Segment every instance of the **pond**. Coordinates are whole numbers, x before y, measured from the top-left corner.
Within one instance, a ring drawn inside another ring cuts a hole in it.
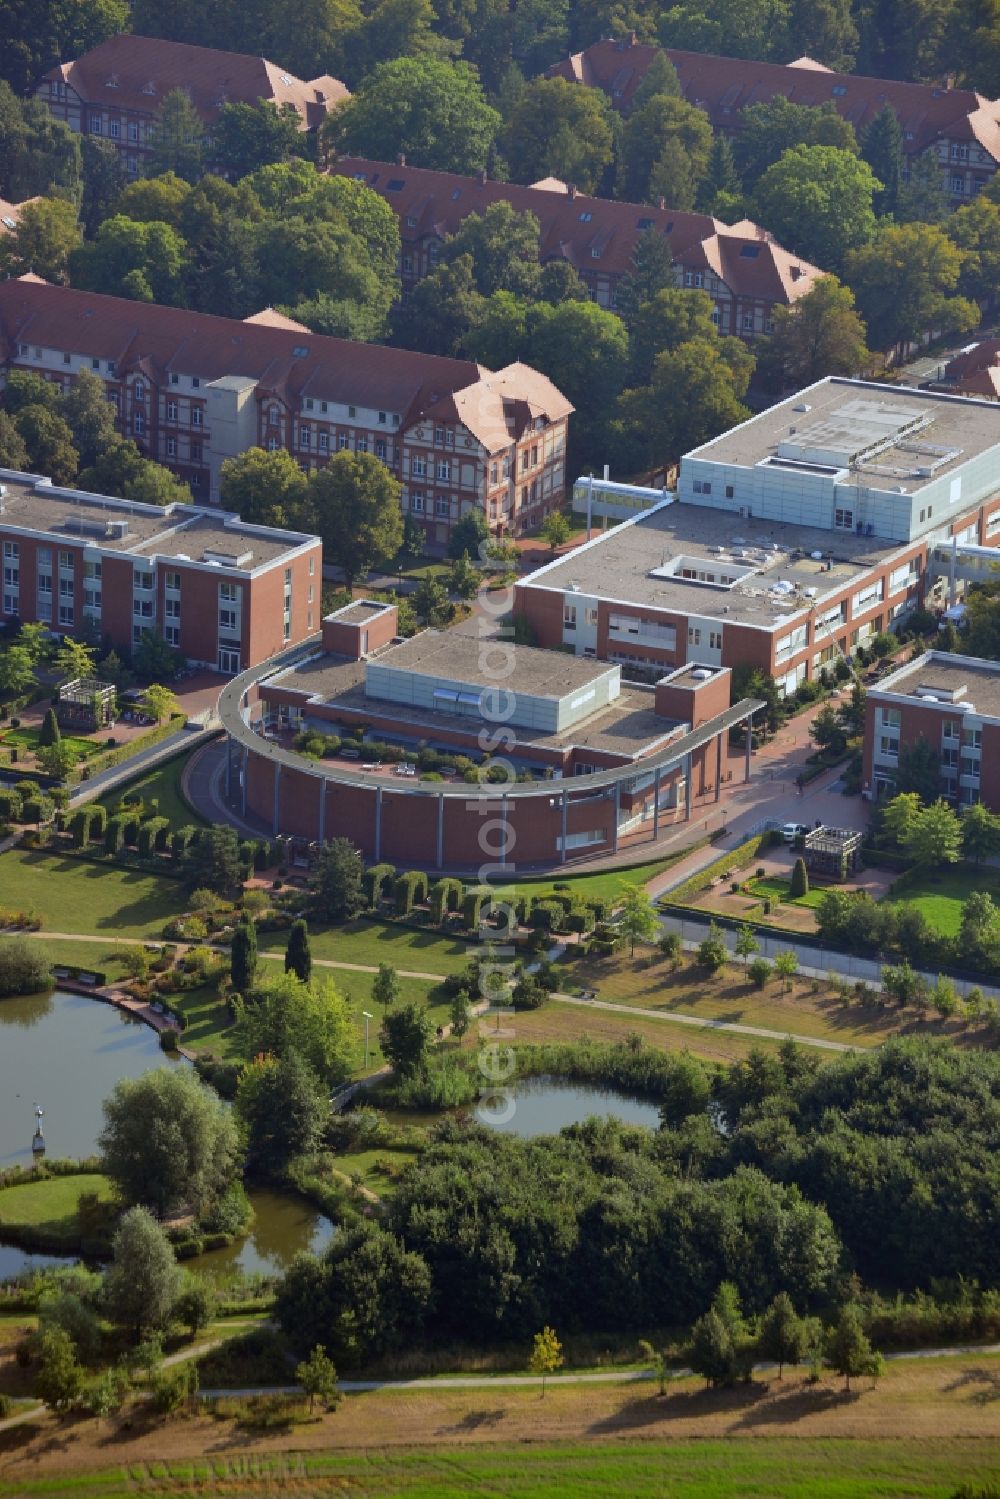
[[[485,1099],[477,1107],[475,1116],[480,1123],[503,1132],[526,1138],[555,1133],[570,1125],[579,1123],[591,1116],[613,1117],[627,1124],[658,1128],[660,1122],[658,1105],[645,1099],[588,1083],[580,1083],[549,1076],[523,1078],[506,1089],[506,1097],[498,1100],[499,1108],[493,1110]]]
[[[167,1062],[155,1032],[126,1013],[87,997],[55,991],[51,994],[0,1000],[0,1167],[30,1163],[35,1102],[45,1109],[43,1128],[49,1157],[82,1157],[94,1153],[103,1121],[101,1104],[120,1078],[137,1076]],[[299,1249],[321,1249],[333,1235],[333,1224],[305,1201],[262,1190],[249,1193],[255,1213],[254,1227],[244,1241],[185,1263],[192,1269],[277,1273],[286,1267]],[[0,1244],[0,1280],[37,1266],[73,1263],[72,1259]]]

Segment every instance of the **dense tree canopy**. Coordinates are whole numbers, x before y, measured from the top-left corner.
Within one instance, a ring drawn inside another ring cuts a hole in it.
[[[380,64],[362,84],[352,99],[328,119],[325,136],[340,150],[392,161],[400,152],[416,165],[459,173],[477,172],[486,166],[488,152],[501,124],[499,115],[487,102],[472,66],[428,57],[402,57]]]
[[[588,194],[596,190],[612,158],[613,136],[610,107],[602,90],[581,88],[560,78],[536,80],[526,88],[510,114],[503,136],[503,145],[514,181],[531,182],[552,175]]]
[[[840,270],[849,251],[868,243],[874,234],[876,222],[872,204],[878,183],[867,163],[842,147],[809,145],[790,148],[764,172],[754,191],[761,222],[784,244],[825,269]]]

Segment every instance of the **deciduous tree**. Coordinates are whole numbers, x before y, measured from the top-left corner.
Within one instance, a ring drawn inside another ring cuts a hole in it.
[[[853,290],[874,347],[885,349],[908,345],[928,331],[961,333],[977,326],[980,310],[968,299],[956,293],[962,269],[962,253],[943,230],[933,225],[909,223],[882,227],[871,243],[858,245],[845,259],[845,276]]]
[[[626,884],[622,891],[622,901],[617,913],[617,921],[622,934],[630,943],[630,951],[634,955],[636,941],[651,941],[659,932],[659,920],[654,903],[644,886],[637,884]]]
[[[235,1040],[242,1054],[248,1059],[261,1054],[270,1054],[280,1059],[295,1051],[325,1085],[332,1086],[349,1075],[351,1060],[351,1023],[346,1001],[330,981],[313,977],[307,985],[290,973],[285,973],[258,986],[252,1003],[236,1002]]]
[[[873,1354],[872,1346],[865,1332],[861,1308],[856,1303],[846,1303],[841,1309],[835,1326],[829,1331],[826,1350],[826,1359],[831,1368],[845,1377],[845,1388],[849,1391],[851,1378],[860,1376],[868,1370]]]
[[[48,281],[60,284],[68,282],[70,257],[82,241],[75,206],[60,198],[42,198],[24,206],[20,211],[15,228],[0,239],[0,272],[7,276],[16,277],[32,272]]]
[[[312,900],[317,914],[323,921],[334,923],[347,921],[364,909],[366,904],[362,883],[363,863],[357,849],[345,838],[336,838],[323,845],[313,866]]]
[[[136,1344],[147,1334],[168,1326],[181,1284],[181,1273],[176,1263],[172,1247],[163,1230],[144,1207],[136,1206],[125,1213],[115,1234],[112,1245],[112,1262],[105,1273],[102,1291],[102,1302],[109,1319],[130,1331]]]
[[[401,57],[379,64],[362,82],[352,99],[330,116],[324,137],[345,153],[365,154],[392,161],[401,153],[415,165],[457,173],[479,172],[486,166],[488,152],[501,123],[499,115],[486,101],[474,69],[467,64],[428,57]]]
[[[849,151],[833,146],[813,145],[792,147],[761,176],[754,193],[760,220],[783,244],[828,270],[840,270],[849,252],[869,243],[876,229],[872,198],[879,185],[868,164]]]
[[[502,141],[514,181],[531,182],[551,175],[577,187],[582,193],[594,193],[612,159],[613,139],[610,107],[602,90],[582,88],[561,78],[536,78],[525,89],[509,117]]]
[[[328,1091],[318,1076],[293,1047],[280,1057],[266,1056],[254,1058],[242,1071],[233,1106],[244,1134],[250,1168],[265,1175],[279,1174],[293,1157],[314,1151],[319,1147],[330,1111]]]
[[[370,454],[343,451],[335,454],[326,467],[312,474],[309,484],[307,507],[316,530],[322,539],[326,559],[342,568],[347,588],[351,589],[356,579],[391,560],[399,549],[403,528],[400,500],[402,487],[382,462]]]
[[[338,1390],[336,1368],[321,1346],[317,1345],[312,1351],[308,1359],[298,1364],[295,1372],[297,1381],[309,1399],[309,1413],[313,1411],[316,1399],[320,1399],[327,1410],[334,1409],[340,1398]]]
[[[421,1004],[411,1002],[385,1013],[380,1032],[380,1044],[384,1055],[402,1078],[411,1075],[423,1065],[430,1044],[431,1024],[425,1007]]]
[[[535,1334],[532,1350],[529,1361],[529,1371],[540,1376],[542,1397],[544,1398],[546,1378],[562,1367],[564,1360],[562,1345],[553,1329],[546,1325],[541,1331]]]
[[[830,375],[852,376],[866,371],[872,363],[872,356],[866,344],[866,327],[855,309],[854,293],[832,274],[819,279],[807,293],[790,305],[775,307],[773,335],[768,348],[762,351],[762,363],[775,375],[777,383],[798,388]]]

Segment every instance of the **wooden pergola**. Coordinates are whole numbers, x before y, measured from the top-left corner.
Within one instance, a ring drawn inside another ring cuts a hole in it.
[[[806,834],[804,841],[804,858],[808,872],[843,881],[856,868],[864,834],[856,830],[831,827],[823,825]]]

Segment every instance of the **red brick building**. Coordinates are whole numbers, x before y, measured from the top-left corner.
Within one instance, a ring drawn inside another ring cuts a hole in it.
[[[729,672],[683,668],[649,688],[622,684],[619,668],[516,645],[479,633],[479,620],[443,633],[429,631],[403,642],[395,640],[395,608],[359,599],[323,621],[322,636],[229,684],[220,698],[220,716],[230,738],[227,793],[233,808],[268,832],[314,843],[345,835],[370,859],[441,869],[511,870],[591,858],[655,840],[699,805],[720,800],[724,785],[749,774],[748,751],[730,752],[728,728],[747,719],[759,705],[748,700],[730,708]],[[500,784],[465,778],[452,767],[434,783],[421,779],[416,761],[427,748],[480,763],[487,740],[496,751],[490,765],[506,772]],[[292,736],[301,729],[337,737],[342,752],[317,760],[295,752]],[[366,743],[396,745],[403,763],[366,762]]]
[[[956,205],[970,200],[994,174],[1000,161],[1000,101],[989,100],[974,91],[837,73],[807,57],[781,64],[662,48],[676,69],[684,98],[706,111],[714,129],[729,134],[739,130],[741,110],[753,104],[768,103],[780,95],[793,103],[815,107],[830,102],[860,136],[887,102],[895,111],[902,127],[904,155],[911,158],[931,149],[936,152],[948,194]],[[660,48],[637,43],[633,36],[599,41],[551,68],[549,74],[603,89],[616,109],[628,114],[635,93]]]
[[[893,795],[900,754],[922,740],[940,757],[940,790],[943,797],[961,806],[981,801],[992,811],[1000,813],[1000,667],[996,662],[932,651],[905,665],[868,691],[863,756],[863,795],[870,800]]]
[[[187,91],[208,132],[224,104],[271,102],[279,109],[288,104],[298,113],[303,131],[315,131],[331,108],[351,96],[343,83],[327,74],[305,83],[266,58],[195,46],[187,43],[126,33],[113,36],[76,60],[53,67],[38,83],[35,94],[54,116],[76,132],[110,141],[118,149],[130,177],[142,175],[150,152],[155,121],[165,96],[178,88]]]
[[[535,214],[540,226],[540,260],[568,260],[599,304],[613,309],[620,280],[631,271],[635,246],[643,233],[652,230],[668,239],[678,286],[706,291],[715,301],[715,320],[720,332],[750,339],[772,331],[774,307],[790,305],[810,290],[821,273],[816,267],[785,250],[765,231],[747,219],[731,226],[705,214],[632,204],[587,196],[570,187],[522,186],[414,167],[346,156],[330,167],[331,172],[358,180],[383,196],[398,215],[402,243],[401,278],[405,292],[435,268],[443,239],[457,232],[466,216],[483,213],[492,203],[507,202],[517,211]]]
[[[89,633],[127,653],[140,643],[144,631],[157,632],[191,662],[231,675],[259,664],[313,634],[320,618],[322,579],[321,543],[315,536],[246,524],[233,514],[186,505],[148,505],[53,486],[48,480],[0,469],[0,541],[3,557],[2,617],[9,623],[39,622],[66,636]]]
[[[403,485],[402,505],[436,541],[445,542],[452,526],[470,510],[480,509],[495,534],[516,533],[534,526],[564,499],[567,426],[573,407],[546,377],[519,362],[495,373],[476,363],[312,334],[270,312],[242,321],[55,286],[29,276],[0,283],[0,370],[29,369],[67,388],[80,368],[100,374],[124,434],[190,484],[196,501],[218,502],[222,461],[251,447],[287,448],[305,470],[324,466],[337,450],[369,452],[385,463]]]

